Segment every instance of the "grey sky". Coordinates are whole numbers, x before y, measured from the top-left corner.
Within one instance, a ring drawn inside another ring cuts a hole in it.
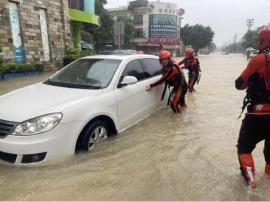
[[[184,19],[183,20],[183,24],[188,24],[193,25],[197,23],[207,26],[209,25],[215,33],[214,42],[219,46],[226,44],[224,43],[232,42],[236,33],[239,41],[247,30],[246,19],[250,18],[254,18],[254,24],[253,28],[270,23],[270,16],[269,12],[270,8],[270,0],[160,0],[163,2],[169,2],[178,4],[178,8],[183,8],[185,11]],[[128,0],[107,0],[108,4],[104,7],[109,8],[113,8],[121,6],[127,5]]]

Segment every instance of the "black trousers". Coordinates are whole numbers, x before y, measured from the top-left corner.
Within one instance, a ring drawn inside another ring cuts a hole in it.
[[[238,155],[243,154],[251,153],[255,148],[257,143],[258,143],[264,140],[264,154],[265,160],[267,164],[270,164],[270,115],[259,115],[247,114],[243,120],[239,135],[237,147],[238,151]]]

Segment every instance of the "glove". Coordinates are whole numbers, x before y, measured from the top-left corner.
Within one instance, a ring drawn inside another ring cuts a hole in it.
[[[151,86],[149,85],[148,84],[145,88],[146,91],[150,91],[151,90]]]

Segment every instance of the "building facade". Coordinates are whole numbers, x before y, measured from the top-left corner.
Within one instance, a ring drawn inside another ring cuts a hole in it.
[[[82,23],[92,25],[95,27],[99,25],[99,17],[94,14],[94,0],[78,0],[74,1],[60,0],[10,0],[0,0],[0,46],[3,50],[2,54],[6,62],[11,63],[42,63],[49,68],[58,68],[62,66],[64,54],[66,49],[72,46],[72,33],[79,41],[80,39],[79,35]]]
[[[12,1],[4,0],[0,0],[0,7],[1,11],[0,22],[0,46],[3,48],[4,58],[7,62],[24,63],[43,63],[50,67],[56,67],[61,66],[65,48],[69,46],[70,40],[70,27],[68,9],[68,2],[64,0],[45,1],[43,0],[16,0]]]
[[[72,39],[72,47],[81,49],[81,32],[82,30],[86,31],[91,32],[101,26],[101,21],[99,16],[95,15],[95,0],[69,0],[69,12],[71,29]]]
[[[184,13],[184,9],[178,8],[176,4],[157,1],[155,2],[149,2],[145,0],[138,0],[136,1],[130,1],[128,7],[122,7],[114,9],[109,9],[110,14],[117,20],[118,16],[128,16],[132,18],[134,23],[135,29],[135,41],[137,50],[142,50],[147,53],[152,53],[156,54],[161,48],[171,51],[175,55],[179,55],[180,50],[181,46],[180,31],[182,17]]]

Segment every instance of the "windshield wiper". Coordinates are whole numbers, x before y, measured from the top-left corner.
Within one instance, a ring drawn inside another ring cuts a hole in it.
[[[81,84],[67,83],[63,82],[51,81],[49,78],[48,80],[44,82],[44,84],[56,86],[63,87],[72,88],[87,89],[100,89],[103,87],[101,86],[94,86],[85,84]]]

